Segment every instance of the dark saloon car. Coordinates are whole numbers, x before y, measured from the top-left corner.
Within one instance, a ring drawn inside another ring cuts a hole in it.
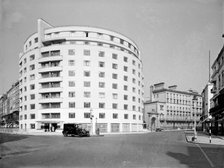
[[[64,124],[64,127],[62,133],[65,137],[70,136],[78,136],[82,137],[85,136],[90,136],[89,131],[88,131],[85,129],[81,128],[81,125],[79,124],[75,124],[71,123],[73,124]]]

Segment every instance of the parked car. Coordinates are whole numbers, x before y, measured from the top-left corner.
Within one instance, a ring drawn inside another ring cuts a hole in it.
[[[80,127],[82,126],[79,124],[64,124],[64,127],[62,133],[65,137],[70,136],[79,136],[81,137],[86,136],[90,136],[89,131]]]
[[[161,128],[156,128],[156,132],[160,132],[164,129]]]

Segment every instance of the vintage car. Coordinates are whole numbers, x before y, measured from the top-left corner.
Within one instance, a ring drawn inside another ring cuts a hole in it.
[[[65,137],[70,136],[79,136],[81,137],[86,136],[90,136],[89,131],[88,131],[85,129],[81,128],[81,125],[80,124],[76,124],[72,123],[73,124],[64,124],[64,127],[62,133]]]

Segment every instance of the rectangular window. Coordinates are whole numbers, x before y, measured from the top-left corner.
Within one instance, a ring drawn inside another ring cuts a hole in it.
[[[128,119],[128,114],[124,114],[124,119]]]
[[[113,63],[112,66],[113,69],[117,69],[118,67],[118,65]]]
[[[35,78],[35,74],[31,74],[33,75],[30,75],[30,80],[34,80]]]
[[[99,77],[104,78],[105,76],[105,72],[99,72]]]
[[[84,71],[84,76],[86,77],[90,77],[90,71]]]
[[[88,60],[84,60],[83,65],[86,66],[90,66],[90,61]]]
[[[69,118],[75,118],[75,113],[69,113]]]
[[[117,109],[117,104],[115,103],[113,103],[112,106],[113,109]]]
[[[105,98],[105,93],[103,92],[99,92],[99,98]]]
[[[91,83],[88,81],[84,81],[84,87],[90,87]]]
[[[99,103],[99,108],[105,108],[105,103]]]
[[[136,61],[135,63],[135,60],[132,60],[132,65],[135,65]]]
[[[74,66],[75,64],[75,60],[68,60],[68,65],[70,66]]]
[[[113,59],[117,59],[117,54],[114,54],[113,52],[112,57]]]
[[[38,42],[38,38],[33,39],[35,40],[35,44],[36,43]]]
[[[75,108],[75,102],[69,102],[69,108]]]
[[[127,72],[128,71],[128,67],[126,66],[124,66],[124,71]]]
[[[128,62],[128,58],[126,57],[124,57],[124,62]]]
[[[35,65],[33,64],[31,65],[30,66],[30,71],[35,69]]]
[[[105,52],[103,51],[99,51],[99,57],[104,57],[105,56]]]
[[[117,89],[118,87],[118,85],[113,83],[112,86],[113,89]]]
[[[75,50],[73,49],[69,49],[68,51],[68,55],[75,55]]]
[[[99,88],[105,88],[105,83],[103,82],[99,82]]]
[[[90,113],[84,113],[84,118],[90,118]]]
[[[136,115],[133,115],[133,119],[136,120]]]
[[[112,78],[115,79],[119,78],[118,77],[118,75],[116,74],[112,74]]]
[[[128,95],[124,95],[124,100],[128,100]]]
[[[35,129],[35,124],[30,124],[30,128],[32,129]]]
[[[30,61],[31,61],[35,59],[35,55],[31,55],[30,57]]]
[[[84,108],[90,108],[91,107],[91,103],[89,102],[84,102]]]
[[[69,81],[69,87],[75,87],[75,81]]]
[[[104,119],[105,117],[105,113],[99,113],[99,118]]]
[[[117,93],[113,93],[113,95],[112,93],[113,99],[117,99],[118,98],[118,94]]]
[[[113,119],[118,119],[118,113],[113,113]]]
[[[51,118],[60,118],[60,113],[51,113]]]
[[[35,114],[30,114],[30,119],[35,119]]]
[[[124,81],[128,81],[128,76],[124,76]]]
[[[128,90],[128,86],[126,85],[124,85],[124,90],[127,91]]]
[[[69,92],[68,96],[71,97],[75,97],[75,92]]]
[[[30,109],[35,109],[35,104],[31,104],[30,107]]]
[[[84,50],[84,55],[89,56],[90,56],[90,50]]]
[[[35,94],[31,94],[30,97],[31,100],[35,99]]]
[[[105,63],[103,62],[99,62],[99,67],[104,67],[105,65]]]
[[[128,105],[126,104],[124,104],[124,110],[128,110]]]
[[[68,75],[71,76],[75,76],[75,71],[73,70],[74,71],[70,71],[72,70],[68,71]]]
[[[90,98],[91,96],[91,92],[84,92],[84,97],[86,98]]]

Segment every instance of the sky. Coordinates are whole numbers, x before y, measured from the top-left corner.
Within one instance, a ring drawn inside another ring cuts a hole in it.
[[[75,25],[98,27],[108,29],[117,32],[126,36],[135,42],[140,50],[143,64],[143,68],[145,88],[145,97],[149,97],[149,86],[160,82],[165,82],[167,86],[174,85],[178,85],[178,90],[185,91],[191,89],[195,90],[201,93],[207,82],[209,77],[209,49],[211,53],[211,64],[213,63],[223,46],[223,41],[222,34],[224,34],[223,21],[224,16],[223,7],[223,0],[109,0],[36,0],[0,0],[0,95],[6,92],[18,78],[19,70],[18,66],[19,58],[19,53],[22,52],[23,44],[28,37],[37,31],[37,19],[42,18],[54,26]]]

